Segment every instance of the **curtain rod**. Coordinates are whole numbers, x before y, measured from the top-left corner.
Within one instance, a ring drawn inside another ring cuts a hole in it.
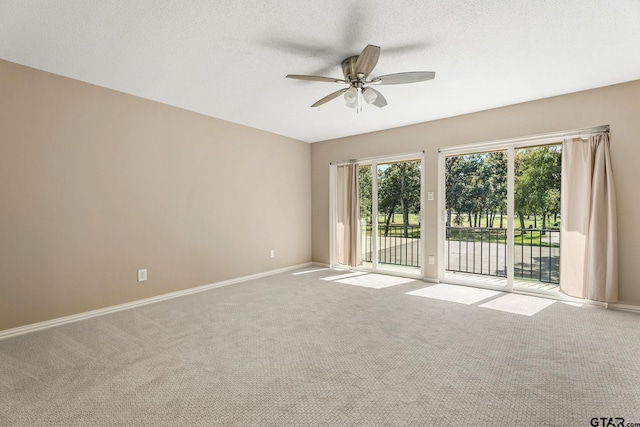
[[[446,147],[440,148],[437,152],[442,153],[457,152],[461,150],[484,148],[498,147],[509,144],[524,142],[531,142],[554,139],[562,139],[572,137],[581,137],[586,134],[587,135],[598,133],[608,133],[610,129],[609,124],[595,127],[571,130],[560,132],[551,133],[499,140]]]
[[[386,160],[393,161],[402,161],[400,160],[406,157],[419,156],[426,152],[423,150],[419,152],[404,153],[393,155],[385,156],[381,156],[371,157],[359,159],[352,159],[341,161],[329,162],[330,165],[343,165],[363,162],[364,163],[371,162],[375,160],[379,160],[386,161]],[[409,160],[414,160],[412,159],[406,159]]]
[[[356,159],[349,159],[351,160],[347,160],[335,162],[331,162],[328,164],[333,165],[343,165],[356,163],[359,161]]]

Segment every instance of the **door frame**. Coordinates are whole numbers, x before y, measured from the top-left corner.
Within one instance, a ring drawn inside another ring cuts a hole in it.
[[[337,167],[346,164],[355,164],[359,166],[371,165],[372,171],[372,206],[373,218],[377,219],[378,207],[377,174],[377,166],[382,163],[394,163],[406,161],[419,161],[421,174],[420,181],[420,229],[421,235],[419,245],[420,254],[419,256],[420,268],[417,274],[380,269],[377,260],[377,242],[378,227],[377,220],[372,222],[372,235],[377,237],[372,239],[372,254],[376,254],[372,259],[372,268],[360,266],[350,269],[414,278],[424,278],[426,256],[425,255],[425,223],[424,219],[425,197],[425,152],[421,152],[366,158],[361,159],[330,163],[329,182],[329,222],[330,268],[345,268],[338,263],[337,244],[336,234],[337,230],[337,187]]]
[[[440,282],[445,281],[445,267],[444,252],[446,233],[446,184],[445,161],[446,157],[462,155],[477,154],[495,151],[505,151],[507,156],[507,238],[506,257],[507,267],[506,286],[483,284],[478,281],[460,280],[455,283],[491,289],[512,292],[516,291],[524,293],[557,295],[557,291],[545,291],[541,290],[531,291],[514,289],[514,250],[515,212],[514,198],[515,184],[515,150],[523,148],[530,148],[562,144],[566,134],[556,134],[548,136],[524,138],[486,143],[464,145],[439,149],[438,168],[438,184],[439,188],[438,209],[440,216],[438,223],[438,278]]]

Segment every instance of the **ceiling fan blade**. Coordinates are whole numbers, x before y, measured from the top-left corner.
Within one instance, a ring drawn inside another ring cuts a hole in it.
[[[298,79],[302,80],[313,81],[328,82],[337,83],[348,84],[348,82],[342,79],[327,77],[318,76],[304,75],[287,75],[286,78]]]
[[[424,81],[431,80],[435,78],[435,72],[427,72],[422,71],[418,72],[408,72],[392,74],[377,77],[372,79],[370,83],[378,84],[383,85],[412,83]]]
[[[310,107],[316,107],[326,103],[331,100],[338,97],[339,96],[348,90],[350,88],[343,88],[326,96],[319,100]]]
[[[356,62],[355,69],[356,75],[362,74],[362,77],[365,77],[369,75],[377,64],[380,54],[380,47],[373,45],[367,45],[358,57]]]
[[[371,104],[380,108],[384,107],[384,106],[388,105],[386,100],[382,94],[378,91],[370,87],[366,87],[362,89],[364,93],[365,91],[374,93],[376,96],[375,100],[371,103]]]

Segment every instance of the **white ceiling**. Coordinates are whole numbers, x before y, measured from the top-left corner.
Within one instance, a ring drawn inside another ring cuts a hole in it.
[[[109,0],[1,0],[0,5],[0,58],[248,126],[311,142],[427,121],[616,83],[640,79],[640,0],[407,0],[403,1],[299,0],[261,1]],[[286,74],[310,74],[341,77],[340,63],[345,57],[359,53],[368,43],[382,47],[380,61],[371,76],[407,71],[436,71],[436,80],[414,84],[378,87],[390,104],[382,109],[366,105],[360,114],[347,108],[341,97],[315,109],[308,106],[342,86],[332,83],[298,81],[284,78]]]

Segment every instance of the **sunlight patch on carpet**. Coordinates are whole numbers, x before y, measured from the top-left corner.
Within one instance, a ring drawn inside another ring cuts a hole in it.
[[[325,271],[329,270],[328,266],[327,268],[323,268],[311,270],[306,270],[293,273],[291,274],[295,276],[298,275],[300,275],[307,274],[316,272]]]
[[[524,295],[513,294],[509,294],[493,300],[479,306],[482,307],[521,315],[532,316],[556,302],[553,300]]]
[[[348,278],[353,277],[360,276],[368,274],[367,272],[353,272],[345,274],[332,276],[321,278],[321,280],[330,281],[336,281],[340,279]]]
[[[432,286],[409,292],[406,294],[417,296],[441,300],[463,304],[470,305],[500,294],[502,292],[463,286],[459,286],[447,284],[437,284]]]
[[[371,273],[364,275],[336,280],[337,283],[352,285],[371,288],[380,289],[398,285],[408,283],[415,281],[414,279],[376,274]]]
[[[575,307],[582,307],[583,305],[584,304],[580,303],[565,301],[559,301],[562,303],[566,305],[572,306]]]

